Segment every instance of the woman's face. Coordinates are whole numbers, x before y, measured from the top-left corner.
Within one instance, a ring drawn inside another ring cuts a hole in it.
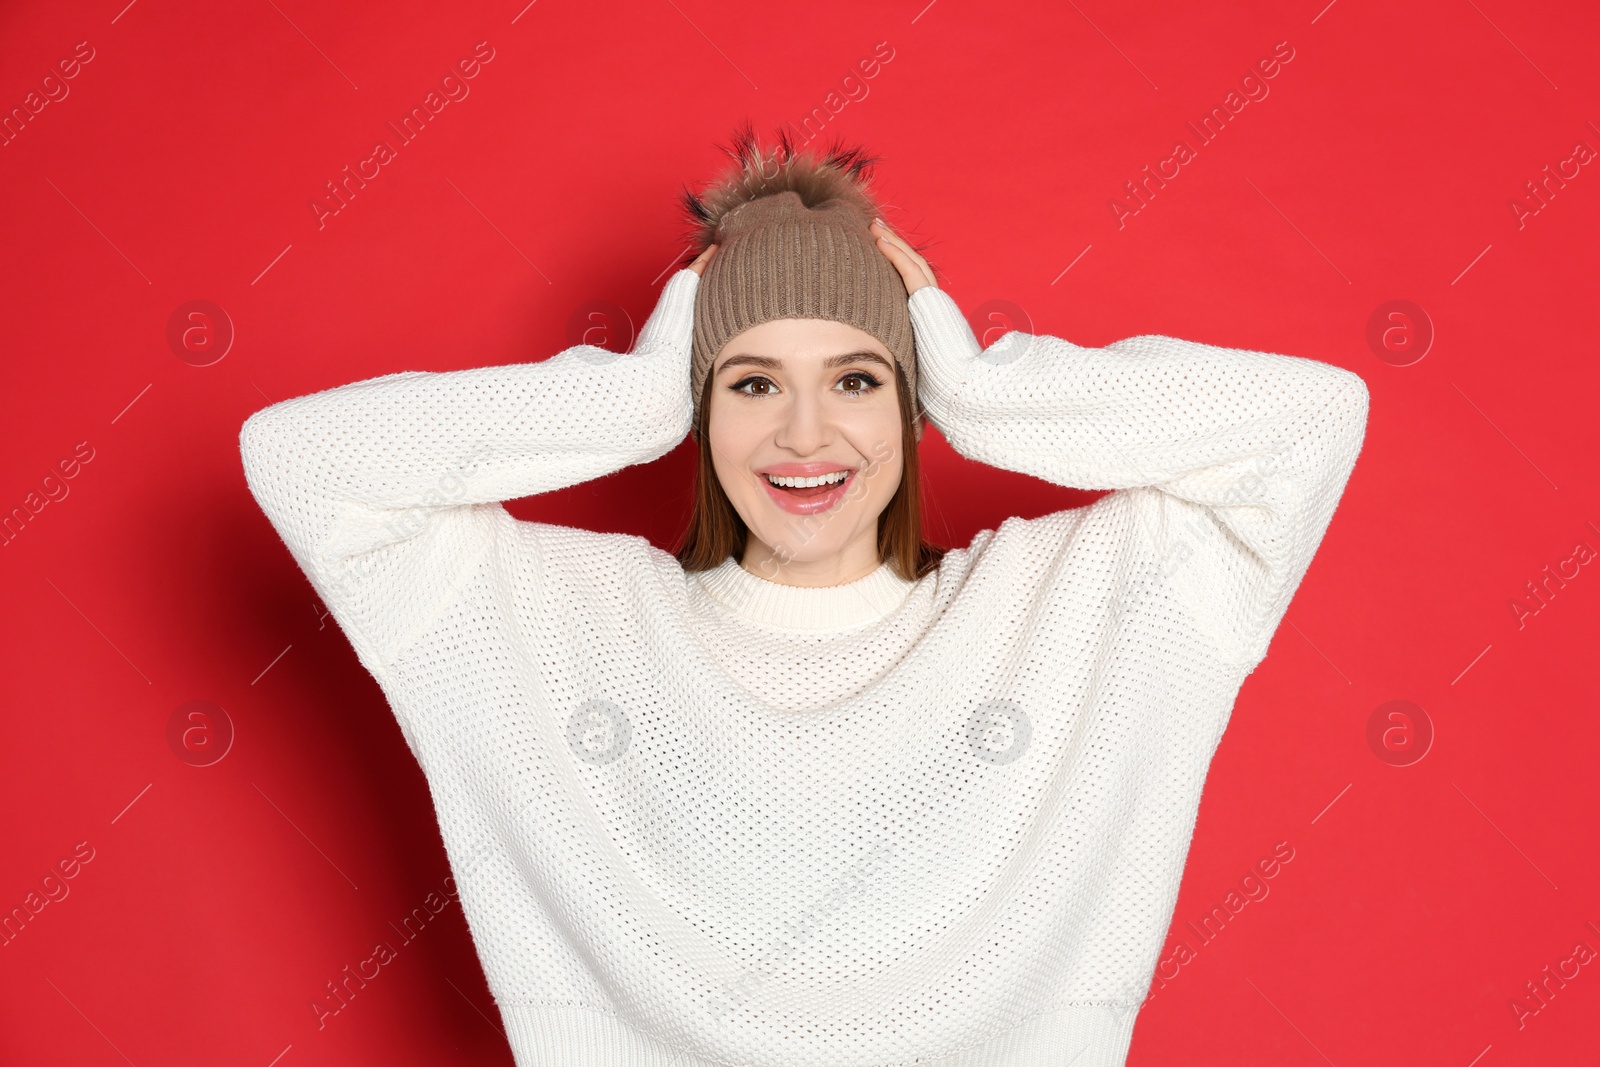
[[[707,434],[716,473],[726,494],[752,534],[741,564],[763,578],[795,585],[830,585],[862,576],[878,565],[877,520],[900,484],[903,469],[901,418],[895,380],[898,370],[888,349],[870,334],[838,321],[815,319],[781,319],[758,324],[729,340],[712,364]],[[843,482],[813,488],[776,486],[769,477],[837,480],[842,472]]]

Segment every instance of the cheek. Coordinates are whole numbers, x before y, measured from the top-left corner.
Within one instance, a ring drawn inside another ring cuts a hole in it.
[[[713,441],[712,446],[713,450],[712,461],[714,471],[724,492],[729,498],[737,501],[746,488],[745,481],[737,467],[728,461],[720,446]]]
[[[740,433],[736,422],[725,419],[720,422],[714,420],[708,429],[707,442],[710,449],[712,466],[725,494],[733,501],[748,499],[759,491],[750,468],[754,439]]]
[[[886,506],[897,490],[903,477],[903,465],[896,461],[891,464],[880,464],[874,479],[874,497],[879,508]]]
[[[838,424],[846,437],[861,453],[866,460],[873,460],[891,450],[899,450],[902,432],[900,412],[893,396],[875,403],[842,410],[838,417]]]
[[[748,449],[743,440],[747,435],[739,420],[730,416],[729,412],[714,410],[709,413],[706,432],[706,439],[712,451],[713,461],[720,467],[734,463],[747,454]]]
[[[849,499],[859,506],[864,506],[874,511],[881,511],[888,503],[898,488],[903,475],[904,467],[897,453],[885,459],[880,458],[887,450],[881,444],[877,451],[873,451],[869,440],[861,450],[866,462],[858,478],[857,487]]]

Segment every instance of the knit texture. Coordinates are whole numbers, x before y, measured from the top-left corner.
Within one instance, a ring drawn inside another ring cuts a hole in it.
[[[240,439],[250,489],[385,694],[428,782],[469,927],[520,1067],[1040,1067],[1121,1065],[1170,923],[1206,772],[1242,681],[1261,659],[1329,523],[1362,444],[1369,396],[1359,376],[1322,362],[1147,335],[1092,348],[1012,331],[982,350],[952,299],[932,286],[910,296],[926,409],[951,445],[967,457],[1067,486],[1114,490],[1091,505],[986,529],[914,584],[888,569],[831,589],[785,587],[726,563],[696,575],[642,538],[514,520],[499,502],[556,490],[665,455],[688,433],[694,272],[670,278],[631,355],[578,346],[539,362],[437,373],[405,371],[284,401],[250,416]]]

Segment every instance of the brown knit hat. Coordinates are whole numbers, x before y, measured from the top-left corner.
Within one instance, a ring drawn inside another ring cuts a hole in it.
[[[868,168],[875,160],[860,149],[835,146],[820,159],[811,154],[796,155],[785,129],[776,153],[759,148],[747,124],[726,151],[736,162],[713,187],[698,195],[685,189],[682,200],[694,223],[691,259],[713,243],[719,246],[698,282],[694,309],[692,387],[697,429],[704,384],[715,358],[727,341],[753,326],[779,318],[824,319],[843,322],[874,336],[889,350],[907,384],[918,441],[925,425],[917,394],[916,353],[905,285],[897,270],[878,247],[869,227],[880,210],[866,190]]]

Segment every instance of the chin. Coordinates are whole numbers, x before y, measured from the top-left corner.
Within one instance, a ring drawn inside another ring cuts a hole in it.
[[[786,518],[750,527],[751,534],[773,549],[776,554],[797,562],[812,562],[836,556],[843,550],[843,539],[828,530],[815,519]]]
[[[809,515],[798,515],[785,512],[763,501],[757,502],[750,513],[740,513],[752,536],[770,547],[776,555],[788,561],[806,563],[823,561],[840,555],[853,538],[858,537],[867,512],[864,500],[847,502],[834,511]],[[752,514],[757,521],[750,522]]]

